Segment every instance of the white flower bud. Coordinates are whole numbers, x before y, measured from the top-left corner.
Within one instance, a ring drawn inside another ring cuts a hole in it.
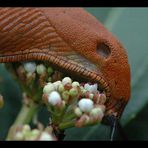
[[[101,108],[93,108],[90,113],[90,116],[92,116],[99,119],[99,121],[101,121],[104,115],[104,114]]]
[[[74,113],[75,113],[77,117],[81,117],[82,113],[82,112],[79,107],[78,107],[74,109]]]
[[[89,91],[90,86],[87,82],[84,86],[84,89]]]
[[[62,81],[63,86],[64,85],[68,83],[70,83],[71,85],[72,81],[71,78],[67,77],[65,77]]]
[[[27,62],[25,63],[24,64],[24,69],[28,72],[32,73],[35,72],[36,68],[36,63],[32,62]]]
[[[60,94],[56,91],[54,91],[50,93],[48,97],[48,101],[50,104],[55,105],[59,103],[61,103],[62,99],[61,101],[61,97]]]
[[[31,131],[31,135],[34,137],[35,137],[39,136],[40,132],[38,129],[34,129]]]
[[[72,87],[76,87],[80,86],[79,82],[74,81],[72,84]]]
[[[96,84],[91,85],[87,83],[84,85],[84,89],[85,89],[90,92],[94,92],[97,91],[98,85]]]
[[[93,108],[93,101],[89,99],[85,98],[81,99],[78,103],[78,105],[81,110],[81,111],[86,112],[90,112]]]
[[[23,131],[27,132],[31,131],[31,130],[30,126],[26,124],[26,125],[23,126]]]
[[[53,141],[53,140],[52,136],[48,133],[47,132],[43,132],[41,135],[39,140],[42,141]]]
[[[49,94],[51,92],[55,90],[55,88],[53,84],[49,82],[48,84],[47,82],[47,86],[46,84],[43,89],[43,93]]]
[[[53,84],[55,88],[55,90],[58,90],[59,85],[63,82],[60,81],[57,81],[53,83]]]
[[[36,70],[38,74],[41,74],[45,72],[46,71],[46,67],[42,64],[38,65],[37,64]]]
[[[15,135],[14,140],[23,140],[24,138],[24,137],[23,133],[19,132],[18,131]]]

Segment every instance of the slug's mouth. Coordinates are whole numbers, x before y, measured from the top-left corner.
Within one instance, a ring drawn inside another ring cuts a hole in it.
[[[56,55],[52,53],[48,53],[41,51],[43,52],[33,52],[25,53],[25,51],[22,55],[22,53],[18,53],[16,54],[14,53],[10,55],[9,54],[1,56],[0,57],[0,62],[2,63],[22,61],[42,61],[40,62],[47,64],[45,65],[50,65],[55,69],[59,71],[65,76],[70,76],[72,79],[77,81],[81,83],[97,83],[98,85],[98,89],[100,92],[104,92],[107,98],[108,99],[109,99],[111,94],[109,85],[104,78],[101,77],[98,73],[93,70],[91,70],[88,68],[84,66],[82,66],[76,62],[72,62],[72,60],[67,60],[61,56],[54,56]]]
[[[101,122],[106,114],[107,109],[105,104],[109,101],[109,96],[107,96],[109,93],[109,87],[104,79],[94,72],[76,63],[72,63],[68,61],[68,62],[64,60],[53,56],[40,55],[34,54],[36,55],[27,56],[27,59],[18,56],[14,58],[9,59],[7,58],[5,62],[15,62],[11,64],[5,64],[14,74],[19,81],[23,84],[24,90],[27,90],[27,98],[31,98],[37,103],[42,103],[41,99],[42,97],[43,102],[48,105],[48,103],[54,106],[56,102],[55,95],[58,96],[57,92],[61,96],[62,102],[59,104],[62,105],[66,104],[65,116],[69,112],[69,108],[77,117],[73,118],[76,127],[81,127],[86,124],[87,125],[93,124],[97,122]],[[70,83],[65,81],[71,81]],[[67,94],[64,93],[68,93],[68,99]],[[61,104],[63,102],[64,100],[64,104]],[[74,101],[76,103],[71,103]],[[63,117],[64,119],[67,117]],[[21,58],[24,60],[19,59]],[[63,85],[64,89],[62,87]]]

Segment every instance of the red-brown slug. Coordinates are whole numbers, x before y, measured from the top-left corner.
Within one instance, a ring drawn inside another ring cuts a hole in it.
[[[32,60],[40,60],[47,61],[57,67],[65,71],[78,77],[83,77],[91,81],[97,82],[106,93],[106,95],[109,99],[106,105],[107,109],[106,115],[114,114],[118,118],[120,117],[123,110],[130,97],[130,69],[126,52],[124,48],[116,38],[94,17],[88,13],[84,9],[78,8],[0,8],[0,63],[13,62]]]

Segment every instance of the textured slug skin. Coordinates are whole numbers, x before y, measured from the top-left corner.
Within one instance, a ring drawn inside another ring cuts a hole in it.
[[[111,94],[109,100],[107,104],[108,111],[109,113],[114,112],[121,114],[130,96],[130,69],[126,52],[123,46],[119,42],[111,33],[107,31],[101,23],[88,13],[84,10],[80,8],[0,8],[0,62],[10,62],[35,59],[38,52],[38,54],[38,59],[44,59],[44,56],[39,56],[44,53],[48,56],[52,55],[56,57],[62,57],[64,58],[69,56],[74,53],[74,57],[80,55],[92,64],[96,66],[95,70],[90,68],[91,71],[97,73],[102,79],[106,81],[109,86]],[[73,61],[78,65],[85,66],[82,62],[77,62],[73,57]],[[28,56],[32,53],[35,53],[30,56]],[[17,55],[23,55],[19,57]],[[80,59],[78,57],[77,61]]]

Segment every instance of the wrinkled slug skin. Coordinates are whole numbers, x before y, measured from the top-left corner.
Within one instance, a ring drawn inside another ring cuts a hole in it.
[[[114,36],[94,17],[81,8],[0,8],[0,62],[9,62],[40,59],[41,60],[45,59],[43,53],[46,53],[46,56],[52,54],[56,57],[57,56],[65,57],[63,56],[69,55],[74,52],[79,55],[85,58],[90,62],[97,66],[96,72],[108,83],[111,92],[109,100],[107,104],[108,109],[109,113],[114,112],[118,112],[118,116],[121,114],[127,102],[130,97],[130,67],[129,67],[127,54],[124,48]],[[106,46],[107,50],[102,48],[102,44]],[[36,59],[36,53],[38,53],[38,57]],[[29,56],[30,52],[32,54]],[[78,65],[81,63],[77,63]]]

